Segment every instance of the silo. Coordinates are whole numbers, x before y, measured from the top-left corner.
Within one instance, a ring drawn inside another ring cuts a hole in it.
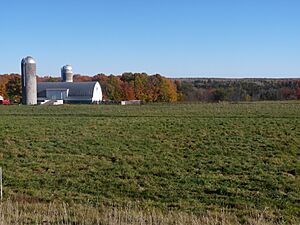
[[[21,65],[22,79],[22,104],[27,105],[36,105],[37,103],[37,87],[36,68],[36,63],[34,59],[30,56],[26,56],[28,57],[22,59]]]
[[[61,77],[63,82],[73,82],[73,76],[72,67],[70,65],[66,65],[62,67],[61,70]]]

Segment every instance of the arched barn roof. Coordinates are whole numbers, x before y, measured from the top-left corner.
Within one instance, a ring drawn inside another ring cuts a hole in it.
[[[98,82],[94,81],[96,82],[69,82],[71,83],[65,82],[42,82],[38,83],[38,97],[46,97],[46,90],[53,89],[69,89],[69,95],[70,97],[77,96],[83,96],[92,98],[93,96],[95,86]]]

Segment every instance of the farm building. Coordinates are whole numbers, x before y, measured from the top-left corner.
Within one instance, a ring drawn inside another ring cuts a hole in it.
[[[37,92],[38,102],[43,102],[47,100],[62,100],[66,103],[71,103],[75,104],[77,103],[84,104],[99,103],[102,99],[102,94],[101,87],[99,82],[41,82],[37,84]]]
[[[79,104],[86,104],[99,103],[102,99],[102,91],[99,82],[73,82],[73,73],[71,65],[62,66],[61,73],[62,82],[41,82],[37,83],[36,72],[36,62],[32,57],[28,56],[22,60],[21,64],[22,76],[23,104],[28,105],[35,105],[38,103],[43,104],[54,105],[66,103]]]
[[[37,97],[39,103],[44,103],[50,100],[54,101],[61,100],[65,103],[78,104],[84,104],[99,103],[102,99],[102,91],[99,82],[73,82],[73,73],[71,65],[62,66],[61,73],[62,82],[41,82],[37,84]]]
[[[140,100],[129,100],[127,101],[121,101],[121,105],[141,105],[142,103],[142,101]]]
[[[3,96],[0,96],[0,105],[9,105],[10,104],[10,100],[5,100]]]

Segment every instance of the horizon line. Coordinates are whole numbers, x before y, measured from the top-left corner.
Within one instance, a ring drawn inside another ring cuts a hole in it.
[[[264,75],[260,76],[242,76],[222,75],[197,75],[181,76],[173,75],[175,76],[164,75],[160,73],[156,73],[138,72],[124,72],[120,74],[115,74],[97,73],[93,75],[78,73],[74,73],[74,77],[76,75],[92,77],[97,75],[102,74],[106,76],[112,76],[110,75],[117,76],[122,76],[122,74],[127,73],[137,74],[136,73],[142,74],[146,74],[150,76],[153,75],[160,75],[167,78],[174,79],[274,79],[278,80],[287,79],[300,79],[300,75],[294,75],[296,76],[291,75],[287,76],[271,76],[273,75],[268,76]],[[58,75],[41,75],[37,74],[38,77],[49,77],[58,78],[62,76]],[[19,72],[13,72],[9,73],[0,73],[0,75],[21,75],[21,73]]]

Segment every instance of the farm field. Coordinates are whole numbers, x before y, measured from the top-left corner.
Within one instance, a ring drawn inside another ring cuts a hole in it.
[[[220,212],[224,209],[242,220],[250,214],[263,212],[271,219],[277,221],[300,222],[300,102],[277,102],[201,104],[153,104],[138,106],[94,105],[34,106],[0,106],[0,165],[4,171],[4,198],[10,201],[37,204],[56,201],[82,205],[111,207],[116,205],[121,207],[131,204],[141,208],[184,213],[202,214],[206,212]]]

